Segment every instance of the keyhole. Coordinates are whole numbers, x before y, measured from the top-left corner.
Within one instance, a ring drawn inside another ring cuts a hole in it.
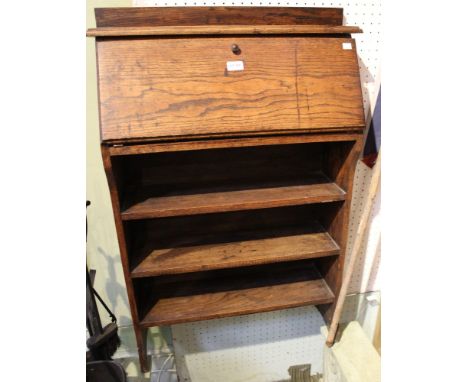
[[[237,44],[232,44],[231,49],[234,54],[239,55],[241,52],[241,50]]]

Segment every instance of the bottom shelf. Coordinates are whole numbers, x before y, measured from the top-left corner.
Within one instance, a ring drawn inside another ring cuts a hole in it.
[[[160,297],[149,306],[140,323],[144,327],[173,324],[269,311],[296,307],[306,305],[316,305],[332,303],[334,299],[334,295],[312,262],[299,262],[240,268],[239,269],[197,273],[196,274],[161,277],[162,281],[153,280],[152,285],[148,285],[149,280],[144,278],[145,286],[140,291],[141,297],[152,296],[158,293]]]

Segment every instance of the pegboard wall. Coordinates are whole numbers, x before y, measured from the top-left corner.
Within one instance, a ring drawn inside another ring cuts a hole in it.
[[[289,380],[287,369],[292,365],[311,363],[313,372],[321,372],[324,340],[320,333],[320,326],[324,324],[321,315],[314,306],[300,308],[172,326],[177,369],[181,381],[204,382],[218,381],[231,382],[259,382]],[[345,1],[318,1],[210,0],[179,0],[173,1],[133,0],[135,6],[247,6],[316,7],[340,7],[344,9],[345,25],[355,25],[361,27],[365,33],[353,35],[357,45],[365,111],[367,120],[374,107],[380,87],[380,60],[382,12],[381,0]],[[379,290],[380,240],[380,196],[374,202],[369,225],[352,280],[349,293],[362,293]],[[342,321],[358,320],[368,335],[372,336],[380,295],[373,293],[348,296],[345,306]],[[349,231],[348,252],[351,247],[367,194],[369,183],[373,171],[360,161],[356,167]]]
[[[174,325],[172,329],[177,368],[181,381],[205,382],[278,381],[289,380],[288,368],[292,365],[311,363],[313,372],[322,371],[323,339],[319,328],[324,325],[323,318],[314,306],[285,310],[185,324]]]
[[[323,351],[325,339],[322,335],[320,328],[325,325],[322,317],[314,305],[292,309],[191,323],[172,326],[173,344],[175,353],[177,373],[181,382],[252,382],[291,381],[287,370],[291,365],[310,364],[312,373],[323,372]],[[344,306],[341,322],[359,321],[369,339],[373,338],[380,299],[380,292],[349,295]]]

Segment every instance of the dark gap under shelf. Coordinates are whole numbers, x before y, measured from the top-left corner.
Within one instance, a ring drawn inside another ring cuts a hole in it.
[[[256,265],[340,255],[340,249],[329,229],[341,208],[343,201],[338,202],[273,208],[150,219],[126,221],[124,225],[127,238],[131,278],[137,278],[171,274],[186,273],[243,266]]]
[[[238,183],[234,186],[220,186],[200,189],[194,188],[185,191],[183,186],[179,192],[162,192],[162,188],[151,187],[134,194],[128,199],[133,201],[127,203],[127,207],[122,211],[121,216],[123,220],[145,219],[152,218],[224,212],[288,206],[317,203],[324,203],[344,200],[346,196],[345,192],[323,174],[319,172],[315,172],[306,179],[277,182],[261,182],[245,184]]]

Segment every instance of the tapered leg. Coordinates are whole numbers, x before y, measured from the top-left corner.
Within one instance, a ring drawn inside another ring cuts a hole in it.
[[[148,358],[147,353],[147,329],[135,325],[134,329],[135,329],[136,340],[137,344],[139,359],[141,371],[144,373],[150,371],[150,367]]]

